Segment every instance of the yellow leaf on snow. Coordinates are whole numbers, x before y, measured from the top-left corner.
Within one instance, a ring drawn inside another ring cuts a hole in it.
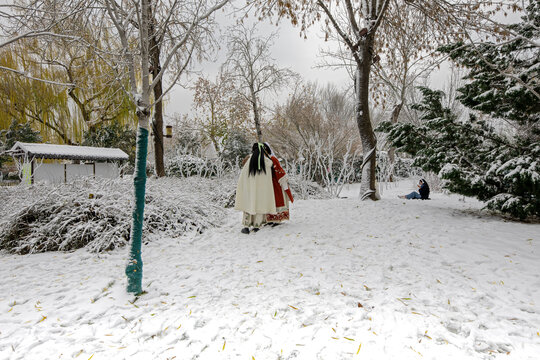
[[[423,356],[420,352],[416,350],[411,346],[410,347],[411,351],[412,350],[421,356]]]
[[[299,309],[291,305],[287,305],[290,307],[295,310],[297,310]]]
[[[224,345],[223,343],[222,351],[224,351],[226,343],[225,339],[224,341]]]
[[[361,348],[362,344],[360,343],[356,354],[359,354],[359,352]]]
[[[47,320],[47,316],[42,316],[42,319],[37,323],[43,322],[46,318]]]
[[[343,338],[350,341],[356,341],[354,339],[346,337]]]

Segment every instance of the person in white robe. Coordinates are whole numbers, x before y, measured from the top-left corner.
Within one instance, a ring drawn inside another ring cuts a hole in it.
[[[255,143],[252,149],[252,153],[242,168],[236,191],[235,206],[235,210],[243,211],[242,223],[244,227],[241,232],[247,234],[253,231],[258,231],[260,227],[266,223],[266,214],[277,214],[276,208],[272,178],[271,168],[273,164],[271,159],[264,155],[264,145],[261,143]]]

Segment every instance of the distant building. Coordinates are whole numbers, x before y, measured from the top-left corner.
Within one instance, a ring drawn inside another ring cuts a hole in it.
[[[12,156],[22,169],[23,181],[29,184],[40,181],[52,183],[66,183],[80,177],[90,177],[115,178],[119,176],[119,171],[118,162],[128,161],[128,155],[123,151],[117,148],[107,148],[63,145],[17,142],[6,154]],[[53,160],[53,162],[43,161],[48,159]],[[65,160],[72,161],[66,164]]]

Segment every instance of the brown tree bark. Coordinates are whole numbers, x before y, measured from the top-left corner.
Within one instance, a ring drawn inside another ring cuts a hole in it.
[[[164,156],[163,129],[163,105],[161,99],[155,103],[153,120],[152,123],[152,127],[154,147],[154,152],[155,172],[158,177],[165,177]],[[152,32],[149,45],[150,49],[151,71],[153,78],[157,77],[161,69],[160,58],[160,47],[156,38],[156,34],[154,32],[154,25],[149,28]],[[162,85],[162,81],[160,78],[153,90],[153,95],[155,100],[160,99],[163,93]]]
[[[257,138],[258,142],[262,142],[263,140],[262,131],[260,121],[260,116],[259,109],[257,103],[257,97],[253,88],[250,89],[251,95],[251,103],[253,108],[254,116],[254,120],[256,128]]]
[[[361,196],[362,200],[370,199],[377,200],[375,184],[376,168],[376,140],[371,122],[369,108],[369,80],[371,68],[371,56],[373,45],[373,35],[369,35],[359,44],[358,51],[361,62],[357,62],[357,66],[355,84],[355,114],[362,144],[363,154],[362,174],[361,185]]]
[[[391,115],[391,123],[394,124],[398,122],[399,115],[401,111],[403,104],[403,102],[399,103],[394,108]],[[395,161],[395,147],[390,147],[388,154],[389,160],[392,167]],[[389,179],[390,183],[394,181],[393,173],[391,173]]]

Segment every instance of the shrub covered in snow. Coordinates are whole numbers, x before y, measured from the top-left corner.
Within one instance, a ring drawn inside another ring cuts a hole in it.
[[[302,176],[298,174],[289,174],[289,186],[293,195],[295,199],[328,199],[334,197],[331,193],[327,191],[321,186],[315,182],[302,178]]]
[[[168,176],[183,177],[197,176],[204,177],[213,177],[217,176],[220,177],[230,170],[234,168],[235,163],[230,163],[220,158],[210,159],[187,154],[179,154],[166,160],[166,172]]]
[[[56,185],[39,184],[29,187],[23,186],[0,188],[0,198],[2,202],[0,226],[0,248],[20,254],[59,250],[70,250],[86,247],[91,251],[98,252],[113,249],[128,243],[130,233],[133,186],[131,179],[101,180],[78,180],[72,184]],[[230,203],[236,184],[235,179],[229,177],[220,180],[219,187],[209,179],[197,178],[180,179],[172,178],[148,179],[145,212],[144,230],[145,235],[156,233],[174,237],[193,231],[201,232],[209,227],[218,225],[225,214],[224,206]]]
[[[247,138],[244,132],[240,130],[236,129],[231,129],[223,144],[223,148],[220,154],[220,158],[227,162],[232,164],[236,163],[238,159],[242,159],[251,153],[251,148],[252,144]]]
[[[85,247],[91,252],[100,252],[127,245],[129,238],[132,218],[133,186],[131,178],[124,179],[82,179],[69,184],[38,184],[31,186],[0,187],[0,250],[21,254],[60,250],[67,251]],[[206,229],[219,225],[226,215],[226,209],[234,206],[235,194],[238,172],[231,172],[219,178],[212,179],[199,177],[175,178],[151,178],[147,180],[144,227],[144,238],[147,242],[152,238],[151,234],[177,237],[189,232],[202,232]],[[296,199],[317,198],[326,198],[330,196],[316,183],[304,183],[302,190],[293,176],[289,185]]]

